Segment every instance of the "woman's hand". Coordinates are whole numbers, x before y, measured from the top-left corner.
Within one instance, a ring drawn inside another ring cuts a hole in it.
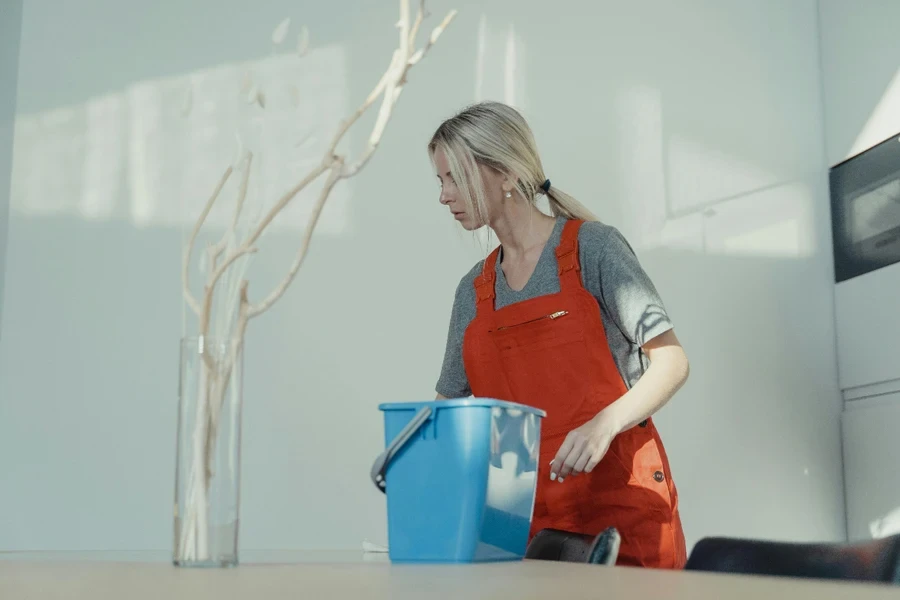
[[[605,411],[601,411],[592,419],[580,427],[570,432],[551,464],[550,479],[561,482],[570,475],[577,475],[581,473],[590,473],[606,454],[614,437],[619,433],[619,429],[610,417]]]
[[[563,481],[568,475],[591,472],[606,454],[613,439],[616,435],[633,427],[653,415],[666,404],[687,379],[689,371],[688,360],[673,330],[668,330],[645,343],[642,347],[650,360],[650,366],[636,384],[621,397],[598,413],[593,419],[569,433],[562,446],[551,464],[551,480]]]

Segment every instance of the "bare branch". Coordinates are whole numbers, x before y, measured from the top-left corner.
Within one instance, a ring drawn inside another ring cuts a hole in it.
[[[253,245],[277,214],[304,188],[330,168],[330,165],[323,164],[315,168],[302,180],[290,190],[285,193],[260,222],[252,234],[238,248],[231,252],[215,270],[210,278],[205,291],[204,304],[200,313],[200,334],[205,335],[208,330],[211,308],[215,287],[225,270],[238,259],[247,254],[257,252]]]
[[[342,122],[333,138],[328,150],[325,156],[333,156],[341,139],[357,120],[362,116],[381,94],[385,88],[395,68],[395,64],[399,56],[399,50],[395,50],[390,65],[368,97],[350,117]]]
[[[217,244],[208,244],[206,250],[207,255],[208,271],[207,285],[214,271],[215,271],[217,262],[222,250],[219,248]],[[222,248],[224,248],[223,244]]]
[[[443,32],[456,15],[457,11],[452,9],[445,17],[443,21],[438,26],[433,29],[428,41],[424,47],[419,50],[409,58],[407,68],[412,67],[420,61],[437,41]]]
[[[283,195],[260,222],[254,231],[243,245],[248,247],[256,242],[265,229],[279,212],[301,191],[320,176],[331,168],[332,161],[326,160],[308,173],[301,181]]]
[[[246,162],[244,175],[241,182],[236,206],[231,225],[232,232],[236,227],[239,220],[246,197],[247,196],[250,173],[252,166],[253,156],[252,152],[248,152]]]
[[[250,169],[248,165],[241,187],[233,221],[223,240],[209,247],[210,267],[202,307],[191,294],[188,278],[188,265],[198,233],[231,172],[229,167],[197,222],[185,253],[182,277],[186,301],[199,318],[199,335],[206,336],[209,330],[213,300],[218,282],[227,269],[241,257],[256,251],[254,245],[266,228],[297,194],[326,172],[328,177],[314,205],[296,256],[287,274],[277,287],[257,305],[251,305],[247,297],[248,281],[241,281],[236,329],[232,341],[232,355],[224,365],[205,352],[205,370],[219,378],[223,373],[219,368],[224,367],[225,376],[216,390],[206,387],[198,404],[198,417],[195,427],[195,440],[201,444],[204,428],[208,433],[205,448],[195,448],[198,458],[204,450],[206,454],[205,484],[191,490],[187,518],[188,525],[180,541],[180,552],[186,556],[206,556],[208,544],[207,520],[205,498],[209,490],[214,444],[217,435],[225,389],[244,339],[248,319],[267,310],[283,295],[294,279],[308,253],[314,231],[328,198],[338,181],[356,174],[370,159],[379,143],[405,84],[409,70],[422,59],[454,17],[457,11],[451,11],[433,32],[422,50],[415,51],[416,38],[426,15],[424,0],[420,0],[418,14],[410,25],[409,0],[400,0],[399,46],[393,53],[389,67],[365,101],[350,117],[341,123],[319,165],[314,168],[280,198],[253,230],[251,234],[236,247],[228,251],[245,198]],[[382,102],[366,148],[359,159],[348,167],[346,158],[337,152],[337,147],[347,132],[375,102],[381,96]],[[248,75],[241,92],[249,104],[255,102],[265,109],[265,97]],[[305,29],[298,38],[298,54],[304,54],[309,43]],[[283,42],[288,28],[284,24],[273,34],[273,43]],[[195,463],[192,479],[199,482],[203,478],[202,463]],[[227,256],[217,265],[220,256],[227,251]],[[229,311],[229,320],[235,315]]]
[[[409,38],[409,45],[413,47],[415,46],[415,42],[418,32],[423,21],[428,15],[425,8],[425,0],[420,0],[419,7],[415,20],[410,30],[408,40]]]
[[[249,282],[243,279],[240,289],[240,305],[236,331],[236,339],[235,343],[239,346],[243,344],[244,336],[249,316],[250,305],[248,297],[248,290]],[[240,348],[235,348],[232,350],[236,353]]]
[[[382,103],[374,126],[367,145],[361,156],[351,164],[346,166],[342,175],[345,179],[355,175],[362,169],[372,156],[380,143],[380,140],[393,112],[393,108],[402,90],[402,86],[394,86],[393,82],[389,82],[388,88],[385,90]]]
[[[206,467],[205,471],[206,477],[205,484],[208,486],[214,474],[213,465],[214,456],[213,447],[216,441],[221,415],[221,411],[235,365],[242,350],[248,317],[249,304],[247,290],[249,284],[248,280],[242,280],[239,292],[239,310],[235,333],[232,339],[231,347],[227,349],[227,354],[223,358],[225,364],[220,367],[216,364],[212,365],[215,374],[216,386],[208,389],[209,406],[206,445]]]
[[[391,67],[386,74],[396,73],[394,77],[390,77],[385,88],[380,109],[366,148],[358,159],[346,166],[342,175],[345,179],[354,176],[363,168],[375,152],[401,93],[406,81],[406,73],[424,57],[456,15],[456,11],[452,10],[445,17],[441,24],[434,28],[425,47],[418,51],[410,57],[408,54],[404,55],[399,52],[395,53]],[[403,61],[402,65],[396,64],[398,58]],[[424,1],[421,8],[424,9]]]
[[[224,172],[212,194],[209,198],[191,233],[188,244],[183,257],[182,272],[182,279],[183,291],[187,304],[195,314],[199,316],[201,312],[200,305],[190,291],[189,274],[190,258],[199,232],[212,207],[222,190],[233,170],[230,165]]]
[[[400,19],[398,24],[400,29],[399,34],[399,50],[401,55],[405,57],[409,57],[409,48],[411,47],[412,43],[410,39],[410,13],[409,0],[400,0]]]
[[[253,154],[248,152],[244,171],[240,186],[235,209],[230,226],[225,232],[222,237],[212,248],[210,252],[210,278],[215,269],[218,259],[227,246],[228,239],[234,232],[237,226],[247,194],[251,168],[252,166]]]
[[[332,169],[326,182],[314,206],[302,239],[298,253],[286,276],[276,288],[262,301],[258,304],[251,306],[248,312],[249,319],[269,309],[285,292],[290,285],[304,261],[308,252],[315,227],[333,187],[342,177],[342,164],[339,160]]]
[[[204,336],[208,334],[210,320],[215,287],[224,272],[230,265],[243,256],[257,252],[257,248],[250,246],[246,241],[243,245],[228,255],[221,265],[216,268],[206,287],[204,297],[204,301],[200,315],[200,320],[199,333]]]

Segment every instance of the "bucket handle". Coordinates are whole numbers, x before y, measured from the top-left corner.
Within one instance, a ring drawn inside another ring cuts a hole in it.
[[[381,454],[376,459],[371,469],[370,474],[372,480],[379,489],[384,493],[386,489],[386,483],[385,476],[389,463],[397,453],[418,430],[432,415],[432,408],[429,406],[425,406],[417,412],[413,418],[393,440]]]

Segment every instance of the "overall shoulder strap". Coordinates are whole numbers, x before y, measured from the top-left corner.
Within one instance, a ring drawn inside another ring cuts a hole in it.
[[[556,249],[556,254],[561,291],[582,287],[580,272],[581,271],[578,247],[578,236],[583,220],[572,220],[567,221],[563,229],[560,242]]]
[[[486,259],[481,273],[475,277],[474,282],[476,301],[476,309],[478,315],[489,313],[494,311],[495,286],[496,276],[496,264],[500,249],[498,246]]]

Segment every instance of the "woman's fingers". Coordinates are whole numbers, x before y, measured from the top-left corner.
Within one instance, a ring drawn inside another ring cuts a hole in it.
[[[551,481],[558,480],[564,467],[564,464],[567,457],[572,448],[572,444],[571,435],[564,440],[564,442],[551,462],[551,470],[550,477]]]
[[[585,445],[584,440],[574,432],[569,434],[553,461],[553,466],[551,470],[551,480],[562,481],[571,474],[573,473],[573,469],[584,451]]]
[[[588,446],[586,446],[578,458],[573,468],[573,474],[576,475],[580,474],[585,471],[587,467],[593,459],[594,454]]]

